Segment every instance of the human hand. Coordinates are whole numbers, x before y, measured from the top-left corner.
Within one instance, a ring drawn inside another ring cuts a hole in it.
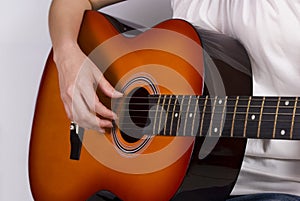
[[[114,89],[106,79],[98,68],[81,50],[76,44],[63,50],[54,52],[54,58],[59,74],[59,82],[61,97],[67,114],[69,119],[75,122],[80,126],[87,129],[93,129],[103,133],[105,132],[105,128],[112,128],[112,120],[117,118],[116,114],[104,106],[100,101],[96,93],[96,89],[98,88],[106,95],[111,98],[118,98],[122,97],[122,94]]]

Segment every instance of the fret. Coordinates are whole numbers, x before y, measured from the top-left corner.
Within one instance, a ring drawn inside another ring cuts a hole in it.
[[[164,129],[163,133],[165,136],[169,133],[167,131],[171,130],[169,128],[168,130],[170,123],[170,119],[171,121],[173,117],[172,114],[173,113],[170,113],[170,106],[172,101],[173,96],[172,95],[168,95],[167,97],[167,101],[165,102],[168,102],[166,109],[166,114],[164,124]],[[171,114],[171,118],[170,115],[170,114]]]
[[[181,118],[184,104],[183,103],[185,99],[185,98],[184,94],[183,96],[178,96],[178,101],[180,104],[180,109],[178,115],[177,121],[176,136],[180,135],[181,133],[182,135],[182,127],[183,129],[182,124],[183,121],[181,121]],[[180,98],[180,97],[182,97],[181,101]]]
[[[257,138],[261,137],[260,136],[261,126],[262,115],[264,107],[265,99],[265,97],[263,97],[263,99],[260,112],[258,125],[257,134]]]
[[[279,117],[278,116],[276,117],[276,112],[278,104],[278,98],[276,97],[264,97],[264,105],[262,111],[260,120],[259,124],[260,127],[258,135],[258,138],[265,139],[272,139],[274,127],[275,125],[274,120]],[[276,122],[276,126],[277,128],[277,124]]]
[[[245,139],[246,135],[247,127],[248,120],[249,110],[251,102],[251,95],[248,99],[248,103],[246,111],[246,114],[244,126],[243,136]]]
[[[220,132],[222,132],[221,126],[222,124],[222,118],[224,110],[225,99],[227,98],[223,97],[217,97],[217,95],[214,99],[212,109],[211,119],[210,123],[209,132],[209,136],[220,136]]]
[[[237,102],[238,97],[231,96],[227,97],[226,98],[226,102],[224,105],[224,110],[223,119],[225,119],[225,121],[222,128],[222,137],[231,137],[231,134],[233,138],[233,133],[231,133],[232,129],[232,125],[234,125],[234,116],[237,104],[236,102]]]
[[[188,119],[186,118],[188,113],[189,101],[189,97],[191,96],[187,96],[186,95],[182,96],[182,98],[180,106],[181,110],[180,108],[180,121],[177,133],[178,133],[178,135],[182,136],[186,136],[186,130]]]
[[[257,133],[259,122],[259,116],[263,99],[261,98],[263,97],[252,97],[251,100],[250,107],[248,111],[247,121],[246,134],[248,138],[257,138]]]
[[[160,132],[156,132],[156,123],[158,118],[157,117],[158,112],[160,104],[161,95],[160,94],[157,98],[157,100],[155,112],[154,118],[153,129],[153,133],[157,134]]]
[[[282,97],[278,97],[277,105],[276,110],[274,122],[274,125],[272,138],[275,139],[276,135],[276,130],[277,124],[278,114],[281,98]]]
[[[188,98],[190,99],[186,99],[188,103],[187,114],[186,112],[185,119],[186,117],[185,124],[185,129],[184,131],[186,136],[197,136],[199,127],[200,117],[198,101],[200,99],[196,96],[192,96]],[[195,120],[197,122],[195,126],[194,124]]]
[[[178,96],[175,96],[175,100],[173,105],[172,114],[172,118],[170,126],[170,130],[169,134],[172,136],[176,135],[176,129],[174,129],[174,127],[177,128],[177,124],[174,124],[174,116],[176,120],[177,123],[178,121],[178,116],[176,116],[178,110],[176,108],[178,100]]]
[[[163,117],[162,119],[163,115],[163,114],[165,110],[164,109],[166,98],[167,95],[163,95],[163,100],[161,106],[163,106],[159,108],[161,108],[159,119],[158,132],[156,133],[161,133],[162,129],[161,126],[162,128],[162,122],[164,122]]]
[[[276,139],[290,139],[290,133],[293,122],[294,106],[297,105],[296,100],[295,98],[289,97],[281,97],[281,99],[278,112],[277,122],[275,136]],[[296,120],[296,116],[295,115],[294,120]]]
[[[212,136],[212,134],[214,126],[214,120],[216,105],[217,100],[217,96],[215,96],[213,103],[211,116],[210,121],[209,132],[209,136]]]
[[[292,131],[292,138],[295,139],[300,140],[300,100],[299,102],[297,97],[296,99],[295,102],[296,108],[294,105],[293,114],[293,120],[295,120],[291,122],[293,122]]]
[[[207,115],[205,114],[207,114],[207,110],[208,96],[206,96],[205,99],[203,107],[201,121],[200,125],[199,136],[204,136],[203,132],[204,124],[204,120]]]
[[[223,130],[225,123],[225,119],[224,119],[226,111],[227,104],[228,98],[226,95],[225,100],[223,105],[223,109],[220,123],[219,136],[222,137]]]
[[[196,101],[194,109],[194,113],[192,122],[191,133],[192,136],[196,136],[197,132],[197,130],[196,130],[195,129],[195,123],[197,122],[197,128],[198,129],[199,128],[199,124],[198,122],[200,122],[200,121],[196,121],[196,117],[199,117],[200,116],[199,105],[199,98],[201,97],[197,96],[196,97]]]
[[[176,109],[177,105],[176,104],[176,100],[177,100],[176,96],[172,95],[171,94],[168,98],[168,105],[169,106],[165,107],[167,111],[167,119],[165,120],[165,124],[164,135],[169,136],[173,135],[172,134],[172,128],[174,120],[174,116]]]
[[[186,136],[186,132],[187,124],[189,118],[190,112],[189,112],[191,100],[191,98],[193,97],[189,96],[188,101],[186,112],[184,123],[183,135]]]
[[[296,97],[295,100],[293,111],[292,120],[290,132],[290,139],[293,139],[293,134],[294,136],[293,132],[295,123],[295,119],[297,108],[298,101],[298,97]]]
[[[233,117],[231,129],[231,133],[230,136],[233,137],[234,133],[235,120],[236,116],[237,108],[239,100],[239,96],[237,96],[236,99],[234,109]]]
[[[243,137],[244,133],[244,127],[246,119],[246,115],[247,107],[249,100],[249,96],[240,96],[238,101],[237,103],[237,107],[236,109],[234,122],[233,135],[236,137]]]

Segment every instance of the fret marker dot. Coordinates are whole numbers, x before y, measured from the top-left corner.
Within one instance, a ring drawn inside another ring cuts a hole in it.
[[[193,114],[191,112],[189,115],[189,118],[192,118],[193,116]]]
[[[256,116],[255,118],[255,115],[251,115],[251,120],[255,120]]]
[[[178,117],[178,113],[175,113],[175,117],[177,118]]]
[[[285,130],[281,130],[280,134],[283,136],[286,134]]]
[[[285,101],[285,105],[288,106],[289,105],[289,101],[287,101],[289,100]]]
[[[218,132],[218,128],[214,128],[214,132],[217,133]]]
[[[217,102],[220,104],[224,103],[223,102],[221,99]]]

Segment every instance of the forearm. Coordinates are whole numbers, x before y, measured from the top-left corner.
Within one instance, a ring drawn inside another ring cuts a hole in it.
[[[97,9],[120,1],[121,0],[90,0],[92,1],[86,0],[53,0],[50,8],[49,15],[49,27],[54,53],[54,58],[56,58],[60,55],[63,55],[66,50],[70,48],[77,47],[77,40],[78,34],[83,16],[85,10]]]
[[[111,128],[112,124],[111,120],[116,118],[116,116],[112,111],[108,109],[98,100],[97,95],[94,89],[96,83],[104,94],[112,98],[118,98],[122,96],[122,94],[116,91],[104,77],[95,64],[91,62],[81,50],[77,42],[78,35],[85,10],[95,9],[96,10],[107,5],[117,2],[121,0],[53,0],[50,8],[49,17],[49,26],[51,39],[52,41],[54,57],[53,58],[58,71],[59,85],[62,99],[68,118],[84,128],[95,129],[102,133],[105,132],[104,128]],[[100,114],[98,116],[94,114]]]
[[[53,47],[54,52],[56,57],[64,53],[66,49],[72,46],[77,46],[77,38],[84,11],[93,8],[88,0],[76,0],[78,1],[70,0],[53,0],[50,8],[49,15],[49,29]]]

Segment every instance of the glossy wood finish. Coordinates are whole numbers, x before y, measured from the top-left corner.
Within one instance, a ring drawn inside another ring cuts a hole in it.
[[[131,201],[146,200],[169,200],[177,191],[185,176],[194,145],[194,137],[152,137],[141,150],[133,154],[123,152],[114,146],[114,139],[109,131],[104,136],[92,131],[86,131],[83,138],[83,145],[80,160],[70,160],[69,156],[70,152],[69,131],[70,122],[65,113],[60,97],[56,67],[51,53],[48,58],[40,87],[35,114],[30,145],[29,168],[31,189],[35,200],[40,201],[54,200],[73,201],[80,201],[88,199],[91,195],[100,190],[109,190],[124,200]],[[186,94],[201,95],[203,87],[202,82],[202,62],[201,51],[187,53],[192,47],[184,41],[193,40],[193,45],[200,47],[200,40],[193,27],[181,20],[171,20],[164,22],[140,35],[133,38],[128,38],[119,35],[119,33],[103,15],[96,12],[86,11],[79,38],[79,44],[87,55],[91,54],[91,59],[102,68],[107,64],[109,64],[103,75],[118,89],[122,90],[127,83],[137,78],[146,77],[153,81],[159,92],[163,94]],[[115,134],[125,148],[138,146],[145,141],[144,139],[131,143],[123,139],[120,132],[117,128]],[[139,82],[134,82],[123,92],[128,93],[135,87],[145,87],[149,93],[153,93],[152,89]],[[189,60],[193,60],[193,67],[180,54],[190,55]],[[99,50],[97,46],[108,41],[109,46]],[[173,74],[179,79],[168,77]],[[116,42],[112,38],[118,36]],[[172,52],[165,51],[165,47]],[[125,52],[118,52],[120,49]]]

